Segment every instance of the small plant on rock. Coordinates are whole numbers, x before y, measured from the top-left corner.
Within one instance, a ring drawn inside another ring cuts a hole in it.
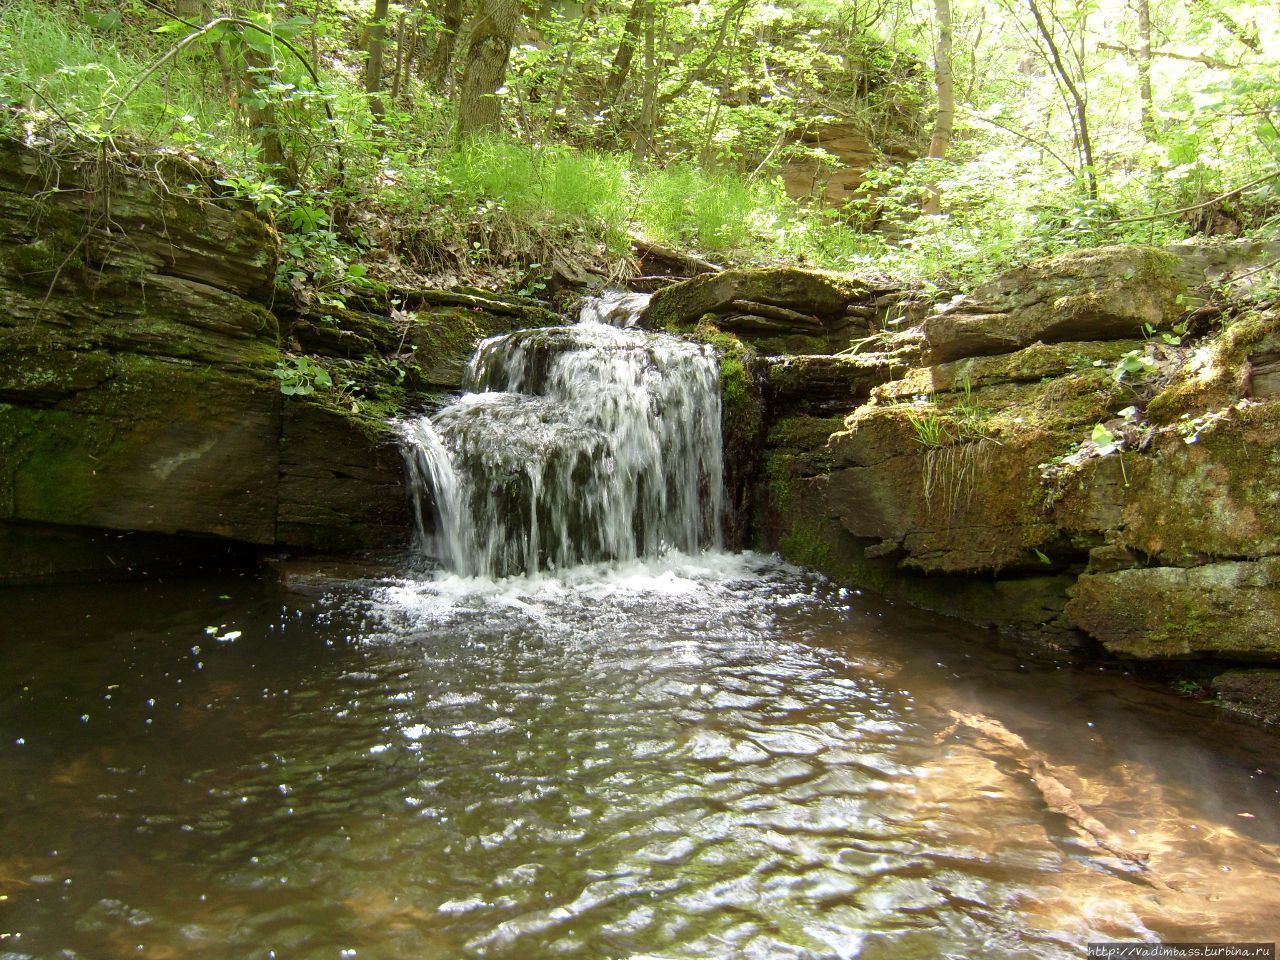
[[[329,389],[333,387],[332,377],[324,367],[304,355],[280,360],[273,371],[273,375],[280,380],[280,391],[285,396],[303,396],[313,394],[317,388]]]

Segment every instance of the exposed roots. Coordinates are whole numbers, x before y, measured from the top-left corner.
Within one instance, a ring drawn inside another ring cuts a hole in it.
[[[944,521],[949,522],[962,510],[969,508],[979,478],[985,472],[987,461],[987,448],[993,441],[981,439],[975,441],[930,448],[925,453],[922,472],[923,497],[931,517],[937,509]]]

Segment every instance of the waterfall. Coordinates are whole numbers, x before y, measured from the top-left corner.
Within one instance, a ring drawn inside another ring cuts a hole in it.
[[[416,547],[459,575],[493,577],[565,568],[585,563],[655,557],[671,550],[689,553],[721,546],[722,468],[718,362],[713,348],[633,328],[644,298],[623,294],[588,300],[576,325],[523,330],[482,341],[467,367],[463,397],[434,415],[404,424],[405,446],[417,522]]]

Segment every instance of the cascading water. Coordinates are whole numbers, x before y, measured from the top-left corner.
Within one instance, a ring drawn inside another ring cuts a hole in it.
[[[433,416],[405,424],[406,448],[415,505],[419,548],[459,575],[496,577],[600,561],[618,561],[720,547],[723,500],[718,363],[713,348],[633,328],[645,300],[635,295],[613,295],[587,302],[577,325],[520,331],[482,341],[469,364],[462,398]]]

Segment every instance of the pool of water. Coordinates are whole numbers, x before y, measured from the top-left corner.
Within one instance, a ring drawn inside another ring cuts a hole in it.
[[[849,594],[768,557],[712,555],[502,582],[378,577],[343,581],[295,576],[285,585],[250,577],[0,591],[0,958],[24,958],[561,958],[1081,957],[1089,940],[1275,940],[1280,912],[1280,807],[1273,738],[1105,669],[1040,665],[996,649],[988,636]],[[1087,813],[1105,845],[1070,810]]]

